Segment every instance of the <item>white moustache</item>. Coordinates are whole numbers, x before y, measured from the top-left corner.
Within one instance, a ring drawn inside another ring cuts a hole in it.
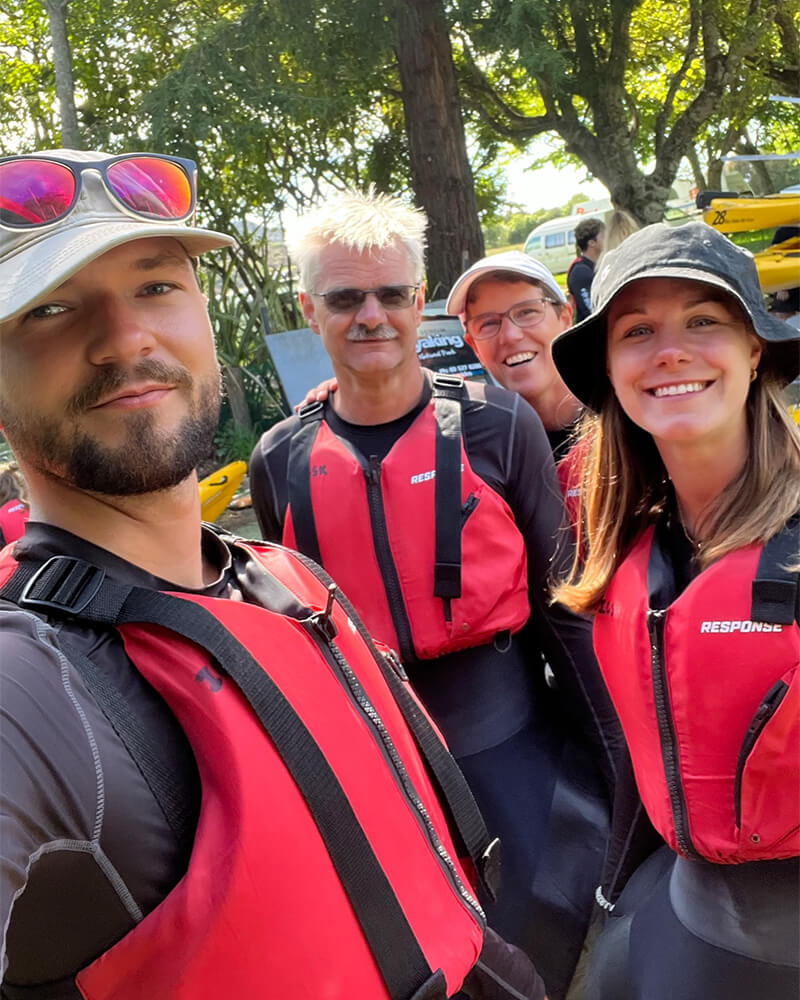
[[[347,340],[353,342],[372,340],[386,340],[395,339],[397,335],[397,331],[386,323],[373,328],[369,328],[362,324],[354,324],[348,331],[347,336]]]

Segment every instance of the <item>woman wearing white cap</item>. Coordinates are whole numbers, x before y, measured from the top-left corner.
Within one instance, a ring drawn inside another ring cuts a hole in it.
[[[659,224],[637,232],[607,257],[595,280],[595,313],[554,341],[553,358],[565,382],[588,409],[581,503],[583,558],[555,596],[575,611],[596,612],[594,639],[598,659],[624,729],[642,803],[666,845],[639,868],[614,906],[594,956],[591,1000],[755,1000],[795,1000],[800,993],[800,780],[800,437],[781,400],[780,389],[800,372],[799,333],[766,313],[752,258],[702,222],[674,229]]]
[[[520,251],[509,251],[483,258],[474,264],[457,279],[448,297],[446,308],[447,314],[459,316],[465,331],[465,337],[484,367],[501,386],[519,394],[534,408],[541,419],[557,458],[562,451],[581,406],[562,380],[552,361],[550,346],[555,337],[571,326],[572,312],[563,292],[548,269],[537,260]]]

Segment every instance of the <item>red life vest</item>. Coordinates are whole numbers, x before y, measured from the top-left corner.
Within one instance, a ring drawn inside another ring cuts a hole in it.
[[[454,496],[460,499],[447,523],[460,529],[460,596],[437,598],[435,577],[437,536],[436,496],[437,464],[437,422],[432,399],[382,461],[360,459],[320,418],[306,424],[294,438],[304,437],[304,449],[290,458],[289,503],[283,527],[283,543],[305,552],[323,565],[352,601],[372,635],[401,653],[403,660],[426,659],[490,642],[498,632],[520,630],[529,616],[526,548],[510,507],[471,468],[459,433],[456,443],[460,451],[460,475],[456,458]],[[315,528],[318,553],[306,541],[299,519]],[[454,403],[460,420],[460,403]]]
[[[648,575],[654,532],[651,527],[641,536],[614,576],[595,620],[594,638],[596,653],[629,746],[639,791],[651,821],[673,850],[687,856],[701,856],[717,864],[792,857],[800,853],[800,632],[793,615],[797,581],[786,580],[791,606],[789,613],[755,613],[756,578],[763,547],[752,546],[730,553],[702,571],[664,612],[648,610]]]
[[[384,998],[391,996],[305,796],[242,691],[201,646],[164,627],[133,623],[116,625],[130,660],[167,703],[191,742],[202,782],[201,811],[187,873],[163,901],[130,932],[76,976],[85,1000],[141,1000],[146,997],[180,1000],[271,997],[298,1000]],[[248,603],[179,593],[167,601],[181,617],[187,604],[198,605],[239,642],[274,683],[321,750],[380,866],[430,969],[443,971],[448,993],[456,991],[482,948],[483,917],[457,856],[441,808],[416,745],[359,624],[338,601],[331,604],[327,587],[302,559],[278,547],[248,547],[273,578],[324,619],[325,643],[305,622]],[[75,592],[92,590],[91,574],[63,587],[63,572],[52,593],[70,592],[79,616],[94,620]],[[0,562],[0,582],[7,580],[16,567],[7,553]],[[17,602],[36,609],[35,592]],[[44,577],[49,563],[35,580],[40,587],[51,587]],[[167,596],[134,588],[138,594]]]
[[[0,506],[0,546],[11,543],[22,537],[29,515],[29,510],[26,504],[17,497]]]

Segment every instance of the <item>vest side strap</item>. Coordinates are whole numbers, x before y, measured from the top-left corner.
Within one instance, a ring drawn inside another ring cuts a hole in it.
[[[790,625],[796,621],[800,622],[800,574],[785,569],[788,564],[797,562],[800,557],[800,516],[796,516],[776,535],[766,543],[761,553],[755,577],[752,584],[751,619],[760,622]]]
[[[436,428],[435,455],[435,495],[434,499],[435,525],[434,596],[446,599],[461,597],[461,463],[462,419],[461,401],[464,391],[463,381],[435,375],[432,390]]]
[[[323,404],[317,403],[319,410],[314,412],[311,419],[303,422],[299,430],[292,436],[289,451],[287,474],[288,495],[289,501],[288,508],[291,518],[297,548],[317,563],[321,563],[320,547],[312,503],[311,488],[311,455],[316,436],[319,431]]]

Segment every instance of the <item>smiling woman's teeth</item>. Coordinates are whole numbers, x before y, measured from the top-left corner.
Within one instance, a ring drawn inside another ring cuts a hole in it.
[[[511,366],[533,359],[535,356],[535,352],[524,352],[516,354],[505,359],[504,364]]]
[[[655,388],[653,392],[656,397],[661,397],[669,395],[680,395],[702,391],[707,384],[703,382],[692,382]]]

